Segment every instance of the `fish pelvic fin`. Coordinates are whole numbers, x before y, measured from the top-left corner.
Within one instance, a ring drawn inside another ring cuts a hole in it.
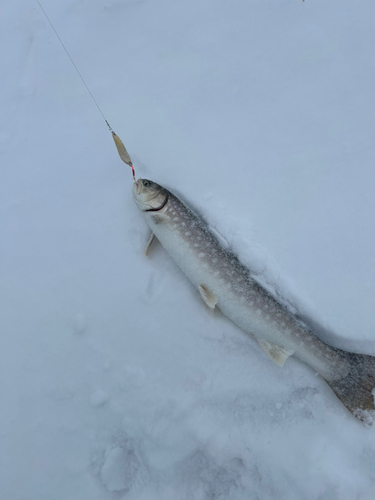
[[[331,381],[326,380],[329,385],[341,401],[354,416],[369,426],[373,424],[375,420],[375,356],[365,355],[341,351],[349,365],[349,369],[347,374],[343,378]]]
[[[155,238],[154,232],[153,234],[151,231],[151,234],[147,243],[144,254],[146,255],[144,256],[148,256],[148,253],[151,246]]]
[[[214,309],[217,303],[217,299],[213,293],[204,285],[200,284],[198,287],[200,293],[203,299],[209,308]]]
[[[279,346],[267,340],[257,339],[259,344],[270,359],[276,364],[281,367],[283,366],[286,360],[292,355],[293,355],[294,351],[289,350]]]

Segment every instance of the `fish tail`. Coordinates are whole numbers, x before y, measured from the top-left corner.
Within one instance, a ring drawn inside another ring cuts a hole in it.
[[[372,425],[375,419],[375,357],[371,356],[341,351],[345,358],[348,368],[346,375],[339,379],[327,381],[327,382],[336,395],[354,416],[368,425]]]

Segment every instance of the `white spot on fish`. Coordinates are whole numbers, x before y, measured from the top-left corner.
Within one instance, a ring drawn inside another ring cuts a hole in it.
[[[173,221],[177,221],[180,219],[178,217],[174,217],[173,220]]]
[[[190,231],[186,231],[185,234],[187,236],[191,235],[191,232]]]
[[[199,247],[200,245],[198,243],[194,243],[194,247]]]
[[[199,257],[204,257],[206,254],[204,252],[200,252],[199,255]]]

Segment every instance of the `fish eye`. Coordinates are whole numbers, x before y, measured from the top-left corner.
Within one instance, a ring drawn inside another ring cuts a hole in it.
[[[147,180],[143,180],[143,185],[146,187],[150,187],[152,183],[151,182]]]

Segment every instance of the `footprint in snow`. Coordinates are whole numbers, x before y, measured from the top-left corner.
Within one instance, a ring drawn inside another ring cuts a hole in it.
[[[119,446],[107,450],[105,454],[105,460],[100,473],[102,482],[109,492],[118,492],[124,490],[130,490],[136,480],[141,464],[134,451]]]
[[[127,493],[131,490],[134,495],[141,490],[148,480],[148,468],[144,461],[135,441],[126,437],[109,445],[106,450],[99,470],[98,471],[101,480],[106,489],[110,492],[121,492],[121,494]]]

